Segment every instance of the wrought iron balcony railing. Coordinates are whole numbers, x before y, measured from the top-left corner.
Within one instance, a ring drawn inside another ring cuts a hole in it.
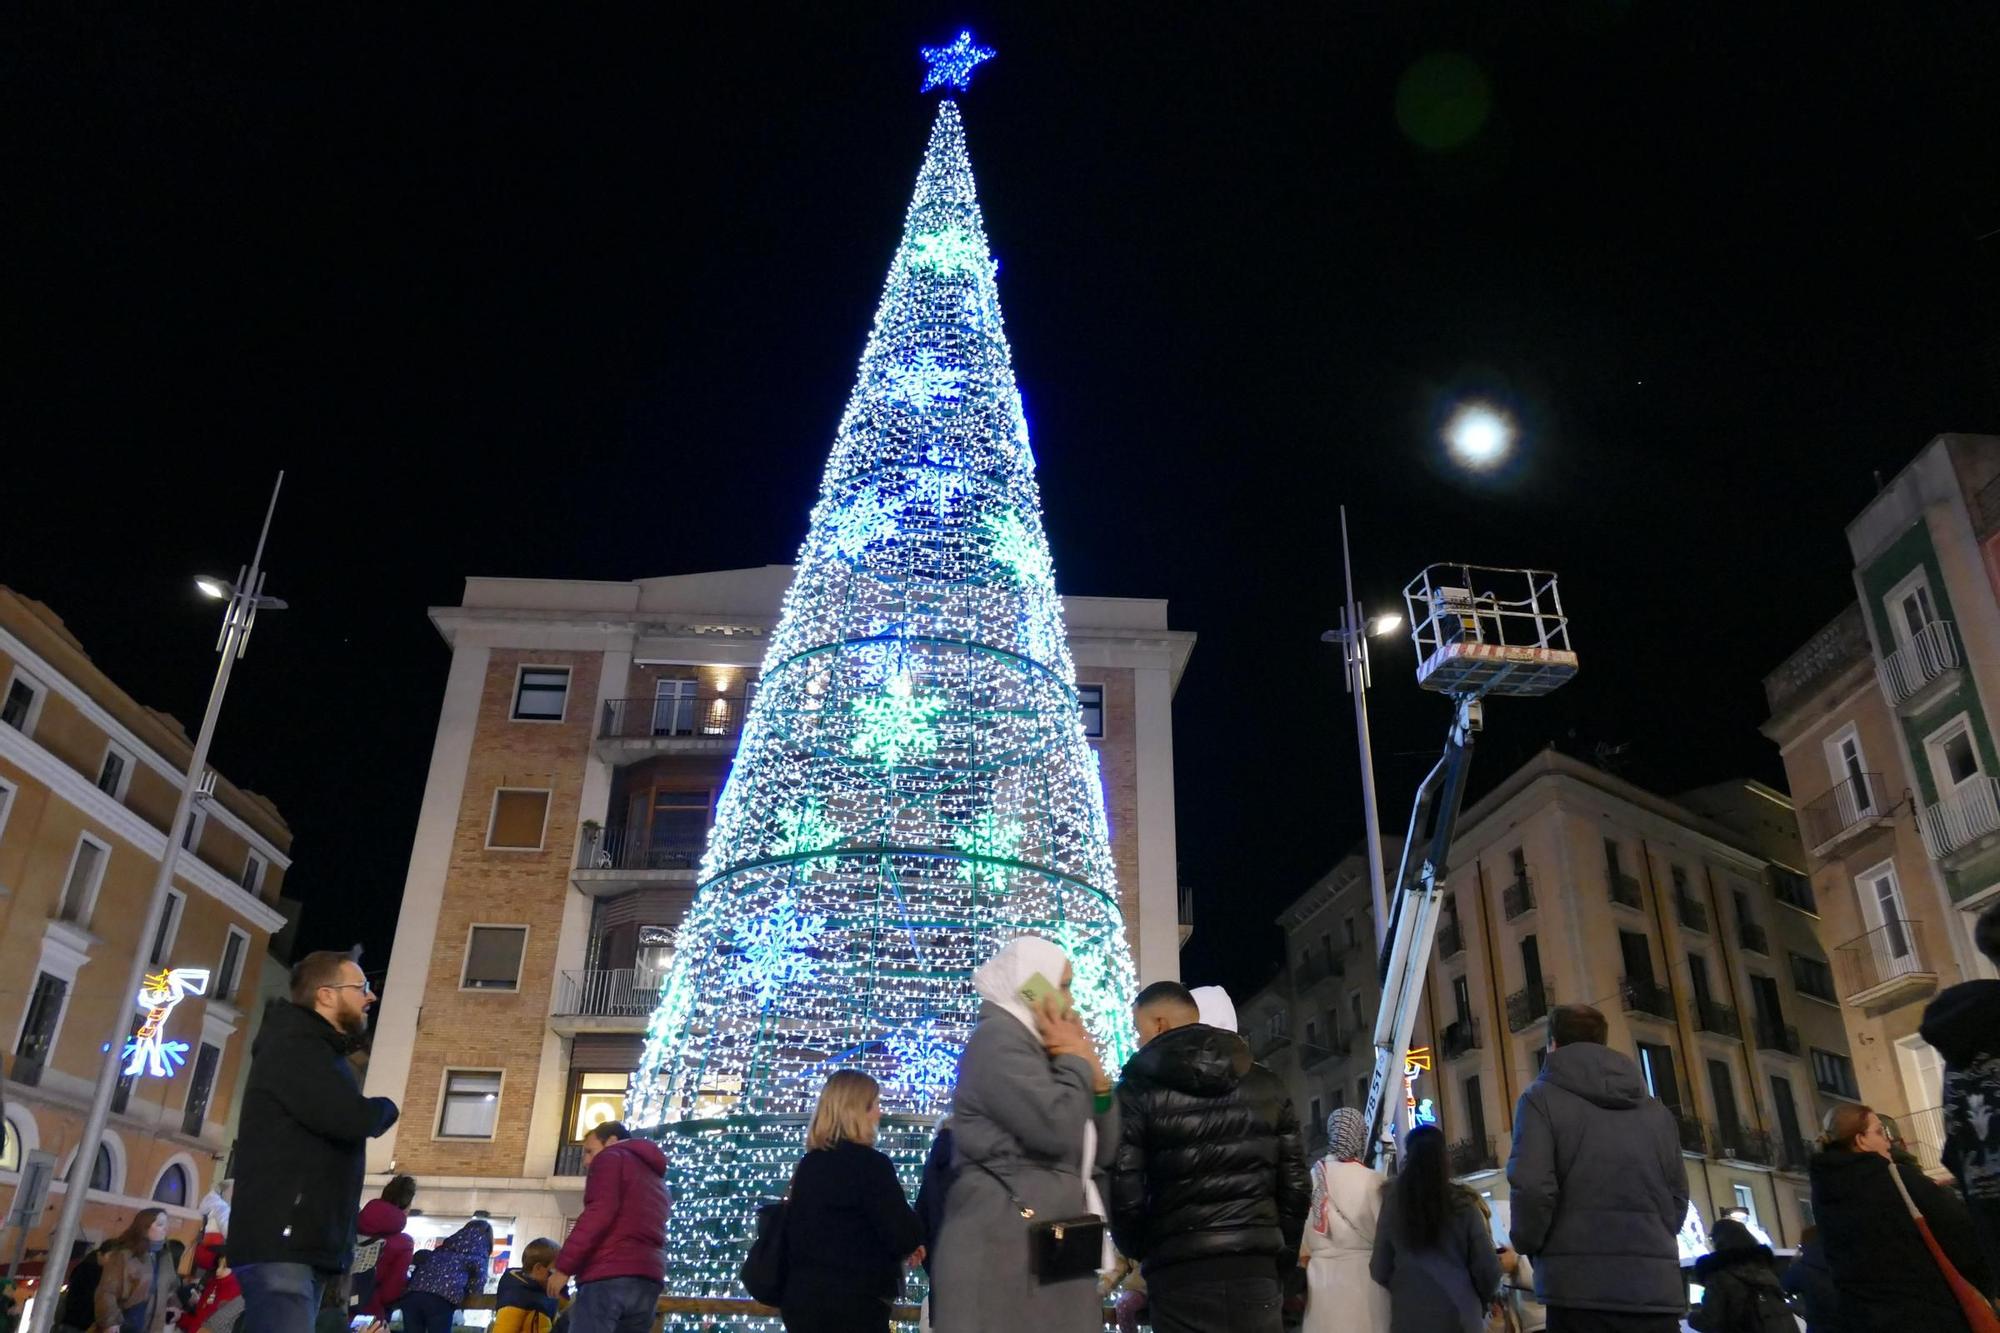
[[[1608,894],[1613,903],[1635,909],[1642,909],[1640,882],[1636,877],[1620,872],[1608,874]]]
[[[705,836],[648,836],[648,830],[615,827],[604,829],[585,829],[579,845],[577,870],[691,870],[697,868],[704,850]]]
[[[1743,1127],[1717,1124],[1709,1127],[1709,1138],[1713,1155],[1747,1163],[1769,1166],[1774,1164],[1775,1154],[1773,1141],[1768,1133]]]
[[[1767,1021],[1760,1017],[1754,1024],[1757,1049],[1779,1052],[1795,1056],[1801,1055],[1803,1049],[1797,1026]]]
[[[1922,809],[1919,822],[1927,849],[1933,858],[1942,859],[2000,830],[2000,778],[1981,776],[1970,779],[1938,801]]]
[[[1913,998],[1935,987],[1937,980],[1935,966],[1928,961],[1924,922],[1895,918],[1839,946],[1832,952],[1840,1003],[1857,1005],[1884,1002],[1898,998]]]
[[[1706,1154],[1708,1141],[1705,1127],[1701,1120],[1678,1107],[1669,1107],[1675,1119],[1682,1151]]]
[[[750,697],[740,694],[663,696],[605,700],[598,735],[600,740],[689,739],[723,739],[739,735]]]
[[[1696,1018],[1698,1029],[1740,1039],[1741,1031],[1736,1007],[1714,1000],[1697,998],[1696,1003]]]
[[[1544,981],[1526,986],[1508,995],[1505,1001],[1510,1032],[1518,1033],[1534,1022],[1546,1016],[1552,1004],[1553,988],[1551,983]]]
[[[1671,1021],[1675,1018],[1673,1000],[1664,987],[1650,977],[1636,978],[1627,976],[1620,979],[1620,991],[1624,1009],[1628,1012],[1636,1012]]]
[[[1440,926],[1437,931],[1437,940],[1438,954],[1440,958],[1449,958],[1461,952],[1464,948],[1461,926],[1455,922],[1449,922]]]
[[[1707,908],[1690,893],[1677,891],[1675,897],[1677,915],[1682,926],[1687,929],[1705,934],[1709,933],[1709,920]]]
[[[1769,956],[1768,934],[1761,924],[1746,919],[1738,922],[1738,937],[1740,946],[1747,951]]]
[[[1851,836],[1875,824],[1885,817],[1888,794],[1886,783],[1880,773],[1862,773],[1839,784],[1801,808],[1799,814],[1806,847],[1817,855],[1829,851]]]
[[[1469,1137],[1448,1143],[1447,1154],[1450,1175],[1463,1176],[1499,1168],[1493,1136]]]
[[[1956,670],[1963,664],[1960,643],[1953,622],[1939,620],[1928,623],[1907,642],[1883,658],[1878,669],[1881,685],[1893,706],[1900,707],[1923,692],[1930,685],[1948,672]]]
[[[1481,1044],[1478,1019],[1470,1017],[1455,1020],[1445,1027],[1440,1035],[1440,1047],[1445,1058],[1453,1059],[1479,1048]]]
[[[1532,879],[1523,874],[1503,889],[1503,911],[1505,918],[1511,920],[1522,915],[1536,906]]]

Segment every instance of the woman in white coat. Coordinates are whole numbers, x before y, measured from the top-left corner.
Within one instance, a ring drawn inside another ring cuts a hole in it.
[[[1367,1144],[1366,1121],[1359,1110],[1340,1107],[1327,1118],[1329,1152],[1314,1165],[1312,1201],[1300,1257],[1307,1270],[1308,1296],[1302,1333],[1386,1333],[1390,1326],[1390,1293],[1371,1278],[1370,1265],[1386,1179],[1360,1162]]]

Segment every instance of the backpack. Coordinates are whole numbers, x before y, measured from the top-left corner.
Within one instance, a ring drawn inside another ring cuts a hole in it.
[[[1747,1288],[1748,1299],[1746,1307],[1749,1313],[1742,1327],[1746,1333],[1796,1333],[1799,1326],[1789,1301],[1782,1289],[1774,1283],[1748,1283]]]
[[[778,1306],[782,1298],[787,1269],[786,1236],[789,1205],[787,1200],[760,1205],[756,1212],[756,1234],[738,1274],[739,1280],[752,1299],[767,1306]]]
[[[386,1244],[387,1236],[360,1239],[357,1243],[348,1270],[348,1309],[352,1312],[369,1303],[373,1297],[375,1285],[375,1269]]]

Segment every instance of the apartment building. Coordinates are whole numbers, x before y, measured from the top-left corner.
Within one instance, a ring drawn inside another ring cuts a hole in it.
[[[1514,1107],[1546,1055],[1546,1014],[1558,1002],[1590,1003],[1606,1013],[1612,1045],[1637,1059],[1653,1093],[1676,1114],[1696,1206],[1709,1224],[1723,1207],[1746,1206],[1779,1244],[1792,1244],[1811,1215],[1805,1169],[1809,1139],[1827,1107],[1855,1093],[1845,1027],[1830,990],[1787,797],[1760,784],[1735,781],[1670,801],[1579,761],[1545,750],[1462,814],[1413,1045],[1419,1070],[1409,1094],[1433,1113],[1447,1136],[1455,1173],[1502,1205]],[[1334,1107],[1364,1103],[1373,1066],[1371,1041],[1379,995],[1365,867],[1358,851],[1345,858],[1279,917],[1287,937],[1287,974],[1244,1006],[1253,1046],[1288,1081],[1301,1114],[1317,1122]]]
[[[91,1239],[117,1233],[138,1207],[166,1207],[179,1237],[194,1235],[198,1202],[220,1170],[244,1070],[268,938],[287,923],[277,903],[290,858],[291,833],[273,804],[216,776],[212,796],[199,802],[177,838],[167,831],[193,750],[186,732],[173,718],[139,704],[100,670],[52,610],[18,592],[0,586],[0,976],[14,979],[0,993],[0,1019],[8,1045],[0,1187],[13,1185],[29,1152],[51,1152],[59,1175],[50,1209],[25,1238],[32,1271],[43,1255],[95,1081],[106,1031],[123,1013],[136,1033],[146,1016],[122,987],[135,950],[160,969],[205,969],[206,992],[185,997],[164,1019],[164,1039],[184,1044],[185,1062],[166,1077],[121,1080],[104,1140],[93,1161],[82,1233]],[[149,940],[140,939],[160,859],[176,858],[168,909]],[[188,651],[204,648],[201,626],[190,624]]]
[[[1939,435],[1846,529],[1857,600],[1792,654],[1763,682],[1771,715],[1762,729],[1779,747],[1791,789],[1801,797],[1798,819],[1837,994],[1845,1009],[1860,1098],[1893,1118],[1920,1159],[1935,1167],[1941,1139],[1941,1057],[1916,1034],[1924,1006],[1940,987],[1993,972],[1971,943],[1971,922],[2000,891],[2000,761],[1996,761],[1994,710],[2000,687],[2000,437]]]
[[[446,1229],[483,1208],[501,1236],[559,1235],[581,1205],[581,1135],[620,1115],[683,916],[693,898],[702,847],[792,569],[772,566],[619,583],[468,579],[462,604],[430,613],[453,654],[368,1077],[369,1092],[396,1098],[404,1114],[392,1134],[371,1144],[370,1170],[418,1176],[424,1229]],[[1086,728],[1101,762],[1122,904],[1141,976],[1175,977],[1181,931],[1174,836],[1171,701],[1195,636],[1168,628],[1164,601],[1071,597],[1064,602]]]

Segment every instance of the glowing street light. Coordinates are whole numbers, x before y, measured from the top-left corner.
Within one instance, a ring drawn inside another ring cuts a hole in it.
[[[1394,632],[1402,626],[1404,617],[1399,613],[1390,612],[1374,617],[1368,623],[1367,633],[1372,637],[1380,637]]]
[[[1510,451],[1518,433],[1516,423],[1504,410],[1488,402],[1472,400],[1458,406],[1444,425],[1443,436],[1454,457],[1463,465],[1474,470],[1485,470],[1500,463]]]

